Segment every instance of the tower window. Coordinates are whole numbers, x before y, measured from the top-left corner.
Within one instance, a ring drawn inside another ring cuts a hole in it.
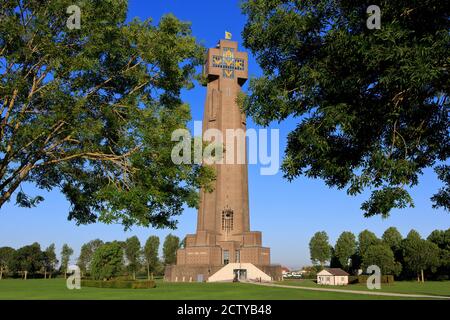
[[[227,208],[222,211],[222,230],[223,230],[227,232],[233,230],[233,210]]]

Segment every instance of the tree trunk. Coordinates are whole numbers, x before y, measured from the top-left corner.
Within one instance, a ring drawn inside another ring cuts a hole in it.
[[[147,279],[150,280],[150,268],[148,262],[147,265]]]
[[[2,280],[3,272],[3,267],[1,267],[0,270],[0,280]]]
[[[151,274],[151,280],[153,280],[154,279],[153,272]]]
[[[64,273],[64,278],[67,279],[67,270],[65,270]]]
[[[27,277],[28,271],[24,271],[24,280],[27,280]]]
[[[424,283],[424,273],[422,268],[421,270],[421,275],[422,283]]]
[[[44,267],[44,279],[47,279],[47,271]]]
[[[136,273],[137,272],[133,271],[133,280],[136,280]]]

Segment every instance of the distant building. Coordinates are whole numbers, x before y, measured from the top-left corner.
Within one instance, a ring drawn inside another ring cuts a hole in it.
[[[343,270],[339,268],[326,268],[318,273],[317,274],[317,284],[326,285],[347,285],[348,283],[348,278],[349,274]]]
[[[288,274],[290,273],[290,269],[284,266],[281,267],[283,277],[284,277]]]

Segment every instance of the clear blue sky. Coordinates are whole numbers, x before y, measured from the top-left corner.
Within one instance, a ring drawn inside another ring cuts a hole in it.
[[[414,227],[425,238],[433,229],[446,229],[450,227],[450,215],[442,210],[432,210],[429,198],[441,186],[432,170],[426,170],[420,181],[420,185],[411,191],[416,205],[414,209],[394,210],[390,218],[384,219],[378,217],[364,218],[359,208],[362,201],[367,198],[367,194],[356,197],[348,197],[345,192],[327,188],[322,181],[300,178],[291,183],[284,180],[281,173],[274,176],[261,176],[258,165],[249,165],[250,212],[251,228],[263,232],[263,244],[272,248],[272,262],[294,267],[310,264],[308,244],[311,237],[316,231],[326,230],[333,245],[341,231],[351,231],[356,234],[367,228],[381,236],[384,230],[391,226],[397,227],[404,236]],[[158,230],[136,227],[125,233],[120,225],[111,225],[97,224],[85,226],[77,226],[67,219],[69,204],[57,190],[47,194],[40,192],[47,199],[35,209],[24,209],[15,207],[12,202],[4,206],[0,211],[0,246],[19,247],[37,241],[44,247],[54,242],[59,253],[63,243],[68,243],[76,251],[71,261],[75,262],[82,244],[92,239],[99,238],[105,241],[125,239],[130,236],[137,235],[143,243],[149,235],[159,235],[162,240],[170,232],[182,238],[186,233],[195,233],[196,223],[196,210],[187,208],[180,218],[177,230]],[[130,0],[129,18],[137,16],[143,19],[151,17],[157,22],[164,13],[174,13],[178,18],[192,22],[193,34],[208,47],[214,47],[226,30],[233,34],[233,40],[242,43],[240,34],[245,23],[245,17],[241,15],[238,3],[234,1],[200,0],[191,1],[181,0]],[[193,120],[201,120],[206,89],[198,85],[192,90],[183,93],[183,99],[191,105]],[[295,119],[279,124],[273,124],[270,128],[278,128],[280,132],[281,156],[285,146],[286,136],[295,126]],[[249,72],[251,76],[259,76],[260,70],[250,53]],[[27,185],[24,189],[32,194],[36,192],[32,186]],[[257,128],[249,118],[247,128]]]

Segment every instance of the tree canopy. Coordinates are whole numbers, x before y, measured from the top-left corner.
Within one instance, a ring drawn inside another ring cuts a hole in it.
[[[252,51],[263,71],[261,76],[250,81],[249,95],[240,99],[244,109],[258,124],[267,125],[273,121],[282,121],[290,117],[297,121],[297,127],[289,134],[282,168],[287,179],[291,180],[301,175],[323,179],[328,186],[346,190],[349,195],[357,195],[371,189],[371,197],[362,203],[361,208],[366,217],[377,215],[388,217],[392,208],[403,208],[415,205],[408,190],[419,183],[419,177],[426,168],[434,167],[444,185],[432,198],[433,206],[450,210],[450,166],[445,164],[450,154],[449,74],[450,8],[446,1],[436,0],[413,1],[407,0],[377,0],[370,3],[381,8],[381,29],[366,28],[368,2],[361,0],[324,0],[312,1],[266,0],[245,0],[242,8],[248,19],[243,32],[244,45]]]
[[[89,242],[82,245],[80,250],[80,254],[77,261],[77,264],[82,272],[86,273],[89,269],[92,258],[95,251],[102,245],[103,245],[103,241],[99,239],[95,239],[90,241]]]
[[[131,273],[132,273],[134,281],[136,278],[136,271],[139,269],[141,260],[141,249],[140,242],[137,236],[133,236],[125,240],[124,246],[124,250],[126,258],[128,262],[128,268]]]
[[[362,257],[363,256],[370,246],[380,244],[380,241],[374,233],[366,229],[359,233],[358,237],[359,249],[359,253]]]
[[[329,243],[328,234],[324,231],[316,232],[311,239],[309,244],[310,252],[310,257],[313,263],[319,263],[323,267],[326,261],[329,261],[331,257],[331,247]]]
[[[155,272],[159,262],[158,255],[158,251],[160,243],[159,237],[155,236],[150,236],[147,240],[143,249],[143,256],[146,263],[147,269],[147,275],[149,280],[150,278],[150,274],[154,272]]]
[[[404,241],[403,244],[403,252],[405,264],[408,269],[412,271],[421,276],[422,282],[424,281],[424,270],[429,269],[433,270],[437,268],[440,264],[439,251],[439,247],[435,243],[420,238],[420,235],[418,238],[415,233],[410,233]]]
[[[63,272],[66,277],[67,270],[69,265],[71,255],[73,254],[73,250],[69,245],[65,244],[63,244],[61,252],[61,267],[60,265],[61,272]]]
[[[370,245],[367,249],[362,257],[362,264],[364,269],[372,265],[378,266],[381,270],[382,274],[386,274],[399,275],[403,266],[400,263],[395,261],[394,253],[388,245],[379,243],[381,244]]]
[[[390,228],[386,229],[382,236],[382,241],[386,244],[395,252],[395,251],[400,249],[403,238],[397,228],[393,227],[388,227]]]
[[[91,264],[91,276],[95,279],[109,279],[120,274],[123,268],[123,256],[124,254],[122,244],[116,241],[112,242],[106,243],[98,248],[94,253],[93,258]]]
[[[73,0],[3,0],[0,11],[0,208],[15,194],[16,204],[30,208],[43,200],[43,196],[26,192],[25,182],[44,190],[59,189],[71,204],[69,218],[80,224],[97,222],[122,223],[126,229],[133,225],[175,228],[176,221],[172,217],[181,214],[184,205],[196,206],[198,201],[197,189],[213,179],[212,171],[198,165],[175,165],[171,159],[171,134],[174,129],[185,128],[190,118],[190,108],[180,99],[180,92],[193,86],[196,66],[203,63],[204,48],[198,44],[192,35],[189,23],[180,21],[172,15],[164,16],[156,25],[151,20],[126,22],[127,0],[87,1],[80,2],[81,18],[80,28],[68,28],[67,21],[70,17],[66,12]]]
[[[357,248],[357,244],[356,239],[353,233],[349,232],[343,232],[339,237],[337,241],[335,246],[334,255],[338,258],[339,262],[344,268],[348,268],[350,259],[356,252]]]
[[[4,270],[7,270],[11,265],[12,261],[14,257],[15,250],[13,248],[9,247],[0,247],[0,281],[3,277]]]
[[[164,264],[168,265],[175,264],[176,262],[176,255],[177,251],[180,247],[180,241],[179,237],[170,234],[166,236],[166,237],[163,244],[163,256]]]

